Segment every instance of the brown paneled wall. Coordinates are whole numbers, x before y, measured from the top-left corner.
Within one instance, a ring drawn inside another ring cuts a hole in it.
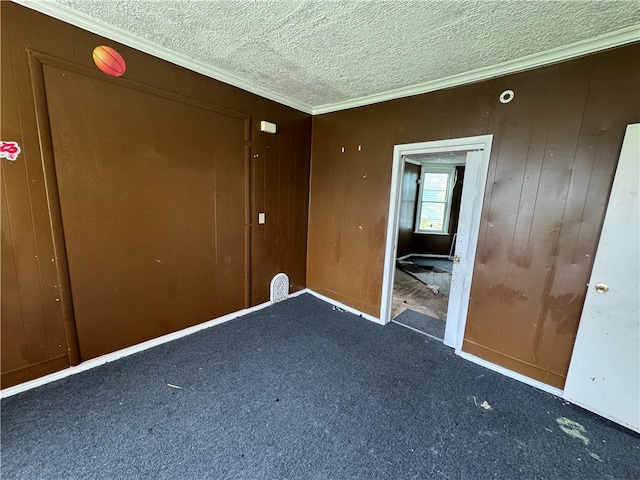
[[[494,135],[463,350],[560,388],[564,382],[621,143],[626,125],[640,121],[639,44],[635,44],[563,63],[456,88],[314,117],[307,278],[309,288],[374,316],[379,316],[393,149],[393,145],[487,134]],[[515,98],[509,105],[498,102],[499,94],[507,88],[515,91]]]
[[[153,320],[139,339],[172,331],[208,316],[267,301],[270,278],[281,270],[289,275],[293,291],[307,287],[376,317],[380,312],[393,145],[487,134],[494,135],[463,350],[555,386],[563,385],[625,125],[640,121],[639,44],[471,85],[314,117],[251,94],[94,35],[9,2],[1,2],[1,138],[18,141],[23,150],[17,162],[2,160],[0,188],[2,240],[2,388],[76,364],[80,357],[58,183],[65,180],[66,198],[81,198],[76,189],[88,186],[74,179],[91,176],[91,169],[76,172],[75,166],[92,159],[64,143],[75,132],[72,121],[77,110],[107,108],[108,101],[89,106],[47,96],[61,93],[73,75],[95,79],[82,87],[86,98],[111,92],[119,99],[125,88],[149,100],[153,95],[171,102],[170,112],[186,131],[182,136],[204,146],[189,145],[193,155],[174,179],[187,179],[193,189],[193,209],[183,184],[171,183],[167,170],[155,172],[154,186],[169,182],[168,194],[179,196],[179,202],[152,202],[155,209],[176,208],[167,214],[175,226],[184,220],[179,209],[197,217],[207,216],[224,195],[206,193],[206,179],[245,190],[243,207],[217,212],[198,229],[188,222],[182,224],[202,261],[198,266],[222,287],[244,284],[242,297],[234,288],[228,304],[199,305],[201,318]],[[97,45],[115,46],[125,58],[129,69],[122,79],[100,76],[90,55]],[[243,158],[243,169],[227,170],[223,161],[210,169],[199,155],[215,150],[224,137],[230,141],[223,149]],[[131,163],[132,181],[102,190],[104,209],[126,189],[135,189],[144,184],[145,163]],[[149,130],[140,129],[140,138],[164,140],[172,122],[151,117]],[[170,298],[186,302],[190,295],[168,276],[162,290]],[[259,131],[260,119],[277,123],[279,132],[274,136]],[[184,246],[177,234],[163,239],[165,251]],[[245,228],[241,250],[232,238],[217,235]],[[515,90],[515,99],[505,106],[497,98],[504,89]],[[134,125],[136,102],[124,105],[120,99],[114,107],[133,110],[127,118]],[[99,135],[107,130],[86,125],[83,136]],[[187,271],[186,260],[172,263],[173,272]],[[145,265],[140,272],[150,283],[158,280]],[[214,251],[225,241],[235,243],[232,251]],[[138,203],[155,197],[131,190]],[[95,171],[104,176],[112,175],[108,162]],[[140,236],[145,224],[128,219]],[[257,225],[258,212],[266,212],[266,225]],[[97,298],[96,291],[83,283],[84,293]],[[211,138],[198,129],[208,125],[214,133]],[[238,274],[238,262],[244,262],[244,282]],[[202,168],[202,178],[188,173],[192,168]],[[87,253],[78,240],[74,252]],[[49,129],[49,121],[61,128],[55,133]],[[123,141],[115,128],[113,142]],[[245,210],[244,226],[236,217]],[[136,137],[136,131],[127,133],[127,142]],[[233,283],[224,283],[233,269]]]
[[[414,252],[412,250],[412,239],[414,235],[417,203],[417,199],[419,192],[419,186],[418,182],[422,166],[406,162],[404,170],[402,185],[401,200],[398,223],[398,232],[397,257],[402,257]]]
[[[90,211],[87,227],[106,247],[124,213],[135,232],[121,245],[108,252],[112,262],[119,262],[153,291],[166,293],[165,317],[145,320],[135,341],[169,332],[237,308],[267,301],[270,280],[278,271],[289,274],[293,292],[306,287],[306,256],[311,116],[213,80],[9,2],[1,2],[1,138],[20,142],[23,151],[16,162],[1,160],[2,254],[2,388],[59,370],[80,361],[76,331],[60,205],[64,199],[70,223]],[[117,299],[113,283],[100,286],[87,280],[92,271],[89,246],[69,230],[78,269],[77,292],[92,305],[100,297],[98,288],[106,288]],[[105,76],[94,67],[91,52],[98,45],[114,46],[127,60],[127,73],[120,79]],[[178,302],[192,302],[195,291],[181,288],[181,281],[193,273],[189,286],[216,284],[221,292],[233,284],[242,289],[182,310]],[[122,206],[123,195],[140,208],[146,201],[167,224],[150,224],[145,238],[144,210],[135,211]],[[132,162],[110,163],[98,148],[101,134],[111,136],[106,143],[119,146],[114,160],[130,154]],[[157,256],[147,265],[136,261],[145,244],[154,245],[168,260]],[[216,151],[234,152],[228,165],[218,159],[210,168],[205,159]],[[277,123],[279,132],[273,136],[259,131],[260,119]],[[86,182],[94,168],[87,162],[95,162],[95,178],[106,183],[95,184],[95,197]],[[112,107],[125,117],[98,119],[100,111]],[[96,147],[95,155],[80,154],[83,141]],[[81,198],[98,201],[95,211],[80,202]],[[246,228],[247,241],[228,236]],[[257,225],[257,212],[266,212],[267,223]],[[208,275],[212,283],[199,283],[195,275]],[[158,113],[140,118],[155,108],[165,111],[165,119]],[[174,132],[172,149],[161,148]],[[164,278],[168,281],[155,290],[150,286]],[[170,170],[162,166],[164,161],[175,161]],[[65,186],[59,199],[57,187],[61,181]],[[209,202],[216,202],[228,209],[217,209]],[[167,275],[168,268],[184,276]],[[82,234],[82,221],[73,226]],[[64,92],[79,87],[78,95]],[[179,142],[192,142],[181,150]],[[151,235],[161,235],[157,245]],[[117,129],[127,127],[127,136]],[[215,221],[206,216],[215,211]],[[245,205],[224,205],[225,201]],[[158,191],[164,184],[166,195]]]

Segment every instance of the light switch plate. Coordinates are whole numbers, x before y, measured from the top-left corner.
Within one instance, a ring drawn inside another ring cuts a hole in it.
[[[266,213],[262,212],[261,211],[258,215],[258,223],[261,224],[265,224],[266,222]]]

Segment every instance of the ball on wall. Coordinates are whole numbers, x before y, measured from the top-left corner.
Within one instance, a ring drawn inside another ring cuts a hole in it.
[[[93,60],[97,67],[106,74],[119,77],[125,73],[126,69],[126,63],[121,55],[113,48],[106,46],[98,46],[93,51]]]

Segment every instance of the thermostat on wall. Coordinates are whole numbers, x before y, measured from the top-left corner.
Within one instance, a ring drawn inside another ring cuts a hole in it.
[[[261,121],[260,126],[260,130],[263,132],[275,134],[276,133],[277,127],[275,123],[273,123],[265,121]]]

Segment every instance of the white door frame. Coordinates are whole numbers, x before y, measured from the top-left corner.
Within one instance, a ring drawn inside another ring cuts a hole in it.
[[[477,169],[465,169],[465,180],[463,184],[462,201],[471,211],[470,234],[465,256],[471,263],[475,258],[485,188],[493,135],[479,136],[418,143],[395,145],[394,149],[386,243],[381,302],[380,320],[383,325],[391,321],[394,276],[398,235],[398,220],[400,204],[401,184],[404,172],[404,156],[426,154],[459,151],[457,152],[483,151]],[[465,273],[462,301],[454,318],[447,318],[445,336],[445,344],[455,348],[457,353],[461,351],[463,337],[466,320],[473,269],[471,264]],[[473,170],[476,178],[471,181],[467,181],[466,171]]]

